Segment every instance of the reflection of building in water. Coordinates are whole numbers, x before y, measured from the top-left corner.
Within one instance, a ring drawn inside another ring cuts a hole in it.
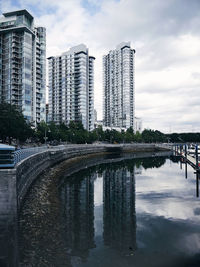
[[[94,181],[96,177],[96,173],[91,176],[77,181],[78,178],[72,182],[66,183],[62,190],[62,196],[64,205],[65,221],[65,234],[66,244],[69,250],[71,256],[77,256],[81,257],[83,261],[87,259],[89,253],[89,249],[95,247],[94,238]]]
[[[121,169],[113,170],[109,169],[105,170],[103,174],[104,180],[104,232],[103,236],[105,245],[115,248],[119,249],[122,253],[130,251],[136,248],[136,226],[135,203],[135,188],[134,171],[130,172],[125,168],[122,167]]]

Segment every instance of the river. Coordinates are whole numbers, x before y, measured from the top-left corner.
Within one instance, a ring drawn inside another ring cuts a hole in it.
[[[200,266],[200,206],[198,194],[196,177],[192,168],[187,165],[187,179],[185,175],[185,164],[175,157],[152,157],[146,158],[132,159],[98,165],[84,169],[68,177],[60,177],[59,171],[55,168],[44,174],[33,186],[28,194],[20,215],[20,224],[19,241],[21,266],[44,266],[101,267],[169,267]]]

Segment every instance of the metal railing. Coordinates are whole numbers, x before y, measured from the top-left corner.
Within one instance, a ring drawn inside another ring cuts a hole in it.
[[[47,146],[42,146],[44,147],[37,147],[22,149],[16,150],[14,153],[14,165],[15,165],[24,159],[34,154],[36,154],[43,151],[47,150]]]

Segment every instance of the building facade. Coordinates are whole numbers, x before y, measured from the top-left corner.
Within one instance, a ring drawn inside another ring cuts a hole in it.
[[[30,13],[26,10],[21,10],[17,11],[4,13],[2,18],[0,18],[0,101],[4,101],[16,105],[23,113],[26,119],[35,125],[41,121],[46,119],[45,111],[46,99],[46,29],[43,27],[34,27],[34,19]]]
[[[107,55],[103,56],[103,87],[104,91],[103,98],[103,114],[104,126],[112,127],[127,128],[134,127],[134,111],[135,107],[134,102],[134,83],[135,79],[134,72],[134,62],[135,50],[130,47],[130,42],[123,42],[117,46],[115,50],[110,51]]]
[[[94,59],[96,59],[88,54],[88,48],[83,44],[73,47],[67,52],[62,54],[61,56],[51,57],[48,58],[49,77],[49,120],[59,123],[63,122],[68,125],[70,121],[81,121],[85,129],[90,131],[94,129]]]
[[[135,134],[137,132],[142,133],[142,119],[138,117],[135,117],[134,121],[135,125],[134,128]]]

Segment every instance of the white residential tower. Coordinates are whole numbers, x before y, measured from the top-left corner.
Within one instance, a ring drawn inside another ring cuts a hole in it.
[[[73,47],[67,52],[59,56],[53,57],[48,57],[49,75],[49,120],[59,123],[63,122],[68,125],[70,121],[79,121],[83,123],[84,128],[90,131],[94,129],[94,59],[96,59],[88,54],[88,48],[83,44]]]
[[[103,87],[104,91],[103,100],[103,114],[104,126],[109,127],[130,128],[130,127],[134,128],[134,111],[135,107],[134,100],[134,83],[135,79],[134,72],[134,62],[135,50],[130,47],[130,42],[123,42],[117,46],[115,50],[110,51],[108,54],[103,57]]]

